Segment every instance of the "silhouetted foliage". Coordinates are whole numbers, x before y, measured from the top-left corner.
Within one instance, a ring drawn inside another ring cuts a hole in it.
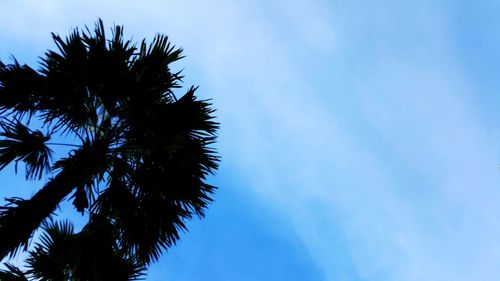
[[[45,176],[49,179],[31,199],[8,198],[9,204],[0,208],[0,257],[11,256],[21,249],[25,250],[36,229],[45,224],[45,233],[28,258],[28,271],[24,272],[9,264],[6,271],[0,272],[0,280],[27,280],[26,275],[35,280],[127,280],[140,277],[145,266],[159,258],[163,250],[174,244],[179,238],[179,230],[186,230],[185,221],[195,215],[202,217],[215,187],[206,183],[206,176],[217,169],[218,156],[211,146],[215,141],[218,124],[214,120],[214,111],[208,101],[195,98],[196,87],[189,88],[178,100],[173,92],[180,87],[182,75],[171,70],[170,64],[182,58],[182,50],[170,44],[166,36],[157,35],[149,45],[143,40],[138,46],[123,38],[123,27],[114,26],[110,39],[106,37],[103,24],[99,19],[94,31],[76,29],[65,39],[53,34],[58,51],[46,51],[39,71],[17,62],[7,65],[0,62],[0,170],[12,163],[25,165],[26,179],[39,180]],[[81,232],[75,234],[69,222],[53,223],[51,217],[61,202],[70,199],[77,211],[88,214],[88,222]],[[52,145],[62,145],[50,141],[56,136],[75,141],[65,144],[72,149],[67,156],[53,161]],[[42,123],[42,128],[29,128],[34,123]],[[117,279],[117,268],[126,275]]]

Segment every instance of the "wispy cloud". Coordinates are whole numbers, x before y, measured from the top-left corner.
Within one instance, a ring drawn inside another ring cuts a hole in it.
[[[49,31],[65,32],[68,26],[91,24],[97,15],[122,23],[134,34],[164,31],[187,50],[187,62],[207,96],[214,97],[222,123],[221,148],[225,166],[232,166],[241,178],[247,180],[246,191],[257,196],[290,224],[328,280],[495,280],[500,274],[500,223],[496,216],[500,213],[497,135],[487,130],[493,125],[482,123],[480,95],[473,81],[469,80],[459,61],[453,56],[455,49],[445,8],[428,0],[410,4],[397,1],[374,3],[363,1],[295,1],[287,2],[243,1],[238,3],[222,0],[217,2],[187,1],[181,4],[152,1],[138,6],[116,1],[103,5],[92,1],[81,4],[58,1],[42,1],[29,5],[9,0],[14,17],[0,19],[0,35],[27,42],[45,39]],[[25,15],[30,15],[30,22],[19,22]]]

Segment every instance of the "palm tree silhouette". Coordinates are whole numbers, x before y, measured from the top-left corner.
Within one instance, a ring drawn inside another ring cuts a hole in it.
[[[214,119],[210,101],[195,98],[196,88],[192,87],[178,100],[174,94],[182,81],[181,73],[171,71],[170,64],[182,58],[182,50],[170,44],[166,36],[157,35],[150,45],[143,40],[138,46],[123,39],[123,27],[113,27],[111,39],[106,38],[103,22],[99,20],[94,31],[74,29],[66,39],[52,33],[58,51],[47,51],[42,59],[41,70],[37,71],[16,61],[8,66],[0,62],[0,169],[11,163],[24,163],[27,179],[38,180],[48,176],[47,182],[31,199],[9,198],[8,204],[0,209],[0,258],[14,254],[21,249],[25,251],[34,232],[43,224],[48,222],[60,203],[69,197],[77,211],[89,214],[89,221],[84,232],[93,227],[97,218],[106,225],[116,244],[113,249],[143,265],[158,259],[164,249],[174,244],[179,238],[179,231],[186,229],[185,221],[195,216],[203,216],[215,187],[206,183],[206,176],[217,170],[218,156],[211,146],[215,141],[218,124]],[[69,141],[64,143],[71,149],[67,156],[54,161],[52,147],[62,144],[50,141],[57,136]],[[34,120],[39,120],[42,125],[36,128]],[[64,234],[69,229],[59,227]]]

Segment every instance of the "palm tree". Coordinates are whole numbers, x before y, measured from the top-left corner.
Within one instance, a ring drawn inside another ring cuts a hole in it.
[[[24,164],[27,179],[37,180],[48,178],[40,190],[29,199],[8,198],[9,205],[0,208],[0,259],[21,249],[25,251],[34,232],[43,224],[48,222],[60,203],[66,199],[71,199],[76,210],[89,215],[88,229],[96,216],[106,222],[119,251],[145,265],[158,259],[163,250],[174,244],[179,238],[179,231],[186,229],[185,221],[195,216],[203,216],[215,187],[206,183],[206,177],[217,169],[218,157],[211,146],[215,140],[218,123],[214,121],[213,110],[209,101],[195,98],[196,87],[189,88],[178,100],[173,92],[180,88],[181,74],[170,70],[170,64],[182,58],[181,50],[170,44],[166,36],[157,35],[150,45],[143,40],[138,46],[123,39],[123,27],[113,27],[111,39],[106,38],[103,23],[99,20],[94,31],[76,29],[65,39],[52,33],[58,51],[46,51],[40,71],[16,62],[8,65],[0,63],[0,169],[11,163]],[[53,161],[53,149],[54,145],[66,145],[70,151],[65,157]],[[51,142],[55,138],[69,140],[62,143]]]

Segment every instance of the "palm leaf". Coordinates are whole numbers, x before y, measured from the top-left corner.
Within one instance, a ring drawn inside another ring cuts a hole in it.
[[[27,65],[20,65],[16,60],[12,65],[6,65],[0,62],[0,112],[13,112],[19,115],[22,115],[26,113],[30,116],[34,114],[38,109],[39,98],[43,93],[45,89],[45,82],[44,77]]]
[[[176,72],[172,72],[170,68],[170,64],[183,58],[181,48],[177,48],[169,42],[167,36],[157,35],[149,46],[143,40],[140,47],[139,53],[134,59],[132,63],[131,72],[135,74],[137,91],[136,89],[135,98],[133,95],[134,102],[138,102],[142,99],[171,102],[175,100],[173,90],[180,87],[180,83],[183,77],[180,71]]]
[[[0,170],[4,168],[13,161],[23,161],[26,167],[26,179],[40,179],[44,172],[50,171],[50,164],[52,156],[52,150],[46,146],[46,142],[50,140],[50,136],[46,136],[39,130],[32,131],[27,127],[17,120],[5,120],[5,119],[0,122],[0,127],[2,131],[0,135],[4,139],[0,139]]]
[[[132,258],[119,251],[112,235],[110,223],[104,219],[94,216],[88,224],[78,233],[74,233],[70,222],[56,223],[46,226],[41,242],[36,245],[34,250],[30,252],[28,260],[29,273],[39,280],[94,280],[98,281],[115,280],[139,280],[143,275],[144,266]]]
[[[0,270],[0,281],[28,281],[28,278],[27,278],[25,273],[17,267],[10,263],[5,263],[6,270]]]
[[[43,234],[41,235],[40,240],[30,252],[26,261],[29,269],[27,272],[37,280],[70,280],[66,264],[66,259],[76,254],[78,250],[75,247],[71,242],[74,235],[74,230],[72,224],[67,221],[60,222],[62,223],[53,222],[45,225]]]

